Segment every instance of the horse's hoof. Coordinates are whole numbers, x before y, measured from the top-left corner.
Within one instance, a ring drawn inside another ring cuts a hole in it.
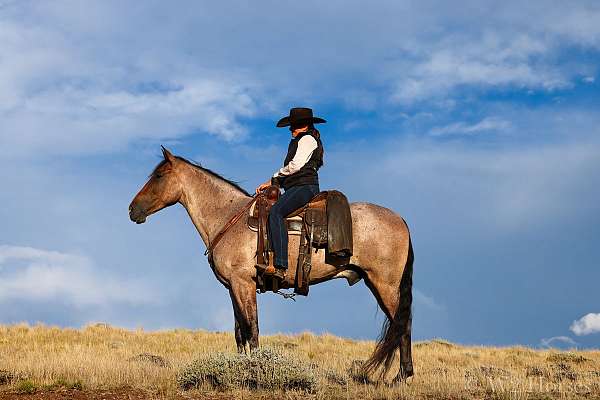
[[[408,378],[412,377],[414,374],[412,366],[408,366],[406,367],[402,367],[396,376],[392,381],[392,385],[398,385],[403,383],[407,383]]]

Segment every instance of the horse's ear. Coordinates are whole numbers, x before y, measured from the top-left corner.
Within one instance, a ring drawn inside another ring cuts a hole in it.
[[[161,144],[161,147],[163,154],[165,160],[171,162],[173,161],[175,157],[172,154],[172,153],[163,146]]]

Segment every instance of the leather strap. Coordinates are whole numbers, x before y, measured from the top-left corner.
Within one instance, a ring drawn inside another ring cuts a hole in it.
[[[218,233],[215,237],[213,241],[209,243],[205,252],[204,255],[209,255],[211,258],[212,252],[224,235],[243,215],[252,205],[262,194],[259,194],[254,197],[237,213],[232,217],[229,221]]]
[[[266,223],[266,200],[263,196],[257,200],[258,214],[258,225],[257,248],[257,264],[266,264],[266,259],[265,255],[266,251],[265,247]]]

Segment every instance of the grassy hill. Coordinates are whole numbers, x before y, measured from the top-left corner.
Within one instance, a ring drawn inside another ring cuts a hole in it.
[[[0,326],[0,398],[104,398],[174,398],[223,399],[235,398],[342,399],[468,399],[495,398],[499,399],[600,398],[600,351],[580,351],[536,350],[524,347],[497,347],[463,346],[440,340],[414,343],[413,351],[416,375],[408,383],[393,387],[365,382],[358,368],[373,350],[374,342],[353,340],[327,335],[302,334],[291,336],[282,335],[262,336],[260,345],[282,359],[284,368],[276,371],[262,369],[263,379],[287,379],[286,374],[302,374],[308,385],[285,390],[279,389],[253,389],[254,384],[231,385],[254,368],[263,368],[258,361],[237,356],[233,334],[179,329],[156,332],[134,331],[98,324],[79,329],[64,329],[40,325],[34,326],[20,325]],[[182,383],[182,377],[198,376],[198,372],[211,377],[195,386]],[[228,372],[229,386],[217,383]],[[268,368],[275,362],[269,359],[264,363]],[[212,368],[210,374],[205,374],[203,368]],[[234,370],[224,371],[234,365]]]

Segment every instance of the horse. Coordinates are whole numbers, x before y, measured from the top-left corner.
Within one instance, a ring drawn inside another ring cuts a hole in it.
[[[364,280],[386,317],[380,336],[373,353],[364,365],[364,372],[370,375],[378,371],[383,380],[393,365],[398,350],[400,357],[400,367],[392,382],[402,382],[414,374],[411,348],[412,304],[412,277],[414,257],[409,229],[403,218],[389,209],[378,205],[362,202],[350,203],[353,231],[353,254],[348,265],[336,266],[325,263],[324,249],[313,255],[313,264],[309,280],[309,286],[355,273]],[[161,145],[163,156],[129,206],[129,218],[137,224],[144,223],[149,216],[165,208],[178,203],[184,207],[207,248],[226,223],[251,200],[252,196],[237,184],[200,165],[173,154]],[[259,332],[257,303],[256,234],[247,227],[245,219],[241,219],[232,226],[213,250],[210,265],[217,279],[228,290],[234,313],[234,331],[238,352],[245,352],[247,345],[250,350],[259,346]],[[298,252],[299,236],[289,236],[289,268],[285,279],[279,287],[285,288],[293,287]]]

